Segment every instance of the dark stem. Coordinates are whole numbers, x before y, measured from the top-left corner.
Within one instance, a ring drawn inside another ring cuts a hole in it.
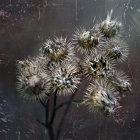
[[[57,90],[54,95],[53,110],[52,114],[50,118],[49,125],[53,125],[52,124],[55,118],[56,112],[56,108],[57,96]]]
[[[46,124],[42,122],[39,120],[36,121],[39,122],[42,126],[46,127]]]
[[[59,123],[57,132],[56,136],[56,140],[58,140],[59,136],[60,136],[63,124],[68,111],[73,100],[76,94],[77,90],[71,95],[71,99],[70,97],[69,102],[67,102],[67,105],[65,109],[62,117]],[[63,105],[62,103],[62,106],[66,104],[66,101]]]
[[[42,106],[46,108],[47,105],[40,99],[41,100],[39,100],[42,105]]]
[[[49,124],[49,115],[50,117],[49,112],[49,99],[46,104],[41,100],[40,101],[40,102],[43,106],[45,108],[46,118],[44,119],[46,119],[45,123],[42,122],[38,120],[38,122],[44,126],[44,128],[45,126],[48,132],[49,140],[54,140],[54,135],[52,125]],[[57,102],[55,101],[54,101],[55,103]],[[55,98],[55,100],[56,100],[56,99]]]
[[[53,129],[52,126],[48,126],[50,127],[47,127],[49,138],[51,140],[55,140],[54,137]]]
[[[56,111],[65,105],[70,103],[70,102],[77,105],[79,104],[79,106],[82,102],[82,100],[74,100],[70,101],[70,100],[62,103],[57,106],[56,107],[55,109]]]
[[[67,104],[69,104],[70,101],[65,101],[67,102],[64,102],[58,105],[58,107],[57,105],[55,109],[56,111],[62,107]]]
[[[51,124],[49,122],[50,113],[49,110],[49,99],[47,103],[45,110],[46,108],[46,128],[48,131],[49,139],[51,140],[55,140],[54,135],[53,128]],[[55,109],[56,103],[56,98],[57,100],[56,95],[56,94],[55,92],[54,99],[54,104],[53,109],[54,107]],[[53,110],[53,112],[54,112],[54,108]],[[54,114],[56,113],[54,113],[52,113]],[[56,115],[54,115],[54,116],[55,116]],[[52,117],[51,116],[51,118],[52,118]]]
[[[67,105],[65,109],[62,117],[58,126],[58,130],[56,136],[56,140],[59,138],[62,128],[62,126],[64,122],[66,115],[69,109],[72,102],[76,101],[78,100],[73,100],[75,95],[77,91],[77,89],[71,96],[69,100],[60,104],[57,106],[56,107],[57,99],[57,90],[54,95],[53,105],[53,109],[51,117],[49,114],[50,114],[49,109],[49,101],[48,99],[47,103],[44,103],[41,99],[40,102],[42,104],[46,111],[46,121],[47,122],[43,123],[39,121],[38,122],[44,126],[45,126],[48,132],[49,138],[50,140],[54,140],[55,139],[52,125],[56,115],[57,110],[64,106],[65,105]],[[50,116],[50,120],[49,118]]]
[[[47,128],[49,124],[48,125],[49,117],[49,99],[48,102],[47,101],[45,109],[46,115],[46,122],[45,123]]]

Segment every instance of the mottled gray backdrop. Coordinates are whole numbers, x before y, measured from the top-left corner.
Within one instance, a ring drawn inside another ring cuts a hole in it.
[[[112,118],[93,113],[88,113],[85,107],[77,108],[72,106],[67,116],[60,140],[140,140],[140,0],[0,0],[0,140],[47,140],[47,135],[43,127],[37,123],[36,119],[44,120],[44,111],[42,107],[39,103],[26,101],[17,93],[15,84],[16,82],[16,59],[21,60],[27,57],[36,55],[41,44],[46,38],[56,35],[71,38],[74,31],[77,27],[83,26],[87,28],[87,29],[93,26],[93,20],[105,19],[107,11],[114,9],[114,16],[121,20],[123,23],[125,32],[124,37],[128,42],[130,53],[128,60],[123,65],[118,66],[127,72],[131,78],[132,84],[133,95],[127,94],[126,98],[122,99],[123,110],[118,121]],[[57,124],[62,112],[60,111],[55,121],[54,130],[57,126]],[[85,87],[84,83],[79,90],[79,95],[82,94]]]

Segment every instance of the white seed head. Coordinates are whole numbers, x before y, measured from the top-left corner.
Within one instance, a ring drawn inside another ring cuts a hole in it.
[[[88,54],[93,50],[95,49],[93,48],[100,48],[102,43],[104,42],[103,36],[101,32],[100,31],[99,27],[96,25],[90,30],[86,30],[85,28],[81,28],[76,31],[74,35],[73,42],[74,40],[74,44],[82,54]]]
[[[87,31],[83,28],[78,29],[76,32],[75,31],[73,42],[74,40],[74,45],[76,45],[76,46],[81,53],[86,53],[90,51],[92,48],[93,50],[93,39],[94,39],[90,32],[91,31]]]
[[[122,92],[126,91],[130,91],[131,93],[131,85],[130,80],[126,74],[124,72],[120,71],[114,71],[108,78],[108,82],[109,82],[113,85],[116,90],[117,91]]]
[[[80,82],[80,79],[78,75],[78,69],[76,65],[72,63],[63,63],[62,65],[62,62],[60,66],[60,64],[58,64],[53,68],[52,69],[51,75],[52,87],[54,91],[57,91],[58,95],[69,95],[73,93],[77,87],[77,86]]]
[[[18,61],[17,74],[18,75],[17,78],[18,80],[17,85],[17,89],[21,94],[23,96],[28,99],[34,100],[41,99],[46,97],[47,100],[48,96],[48,93],[50,89],[50,79],[46,72],[45,71],[41,62],[42,59],[41,59],[37,57],[36,58],[24,60],[25,61]]]
[[[111,39],[107,41],[106,42],[104,46],[104,50],[106,53],[107,57],[109,57],[111,59],[115,60],[119,62],[121,62],[125,61],[128,56],[128,47],[126,42],[120,38],[113,38],[115,39]]]
[[[101,33],[100,28],[98,24],[94,25],[93,27],[90,31],[91,34],[93,39],[93,47],[96,48],[100,49],[104,43],[105,42],[104,35]]]
[[[90,84],[90,86],[88,87],[84,96],[83,103],[85,105],[87,105],[90,112],[96,111],[100,111],[106,114],[114,113],[113,112],[114,110],[119,104],[117,100],[118,98],[118,94],[111,85],[110,85],[105,81],[95,81],[94,84]]]
[[[92,54],[91,56],[86,56],[84,61],[83,64],[83,70],[86,75],[91,79],[95,78],[93,79],[95,79],[107,77],[109,73],[113,70],[114,65],[113,62],[112,62],[107,58],[105,54],[99,51],[95,50]]]
[[[116,36],[119,32],[120,34],[120,32],[122,29],[122,24],[115,19],[114,20],[110,19],[112,18],[112,10],[111,12],[107,14],[107,16],[106,20],[103,21],[100,25],[100,29],[102,33],[103,33],[105,37],[110,38]]]
[[[59,37],[61,38],[56,37],[53,42],[51,39],[50,41],[50,39],[45,42],[40,50],[43,57],[45,57],[51,61],[57,62],[61,62],[66,60],[71,61],[72,57],[74,56],[74,52],[73,47],[71,42],[68,42],[66,38]]]

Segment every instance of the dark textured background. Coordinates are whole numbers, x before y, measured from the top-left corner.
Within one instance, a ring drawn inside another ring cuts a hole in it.
[[[62,132],[60,140],[140,140],[140,64],[140,0],[0,0],[0,140],[46,140],[47,136],[43,127],[37,123],[36,119],[44,120],[44,111],[41,105],[35,102],[25,101],[17,92],[15,87],[16,79],[16,60],[18,59],[22,60],[28,56],[32,56],[36,55],[41,44],[44,40],[50,36],[57,35],[68,36],[70,39],[76,27],[83,26],[87,28],[92,27],[94,17],[104,19],[106,16],[106,12],[113,8],[114,10],[114,15],[118,17],[124,24],[125,37],[129,46],[130,54],[128,59],[121,67],[128,73],[131,78],[132,84],[133,95],[127,95],[126,98],[122,99],[123,111],[120,118],[124,120],[124,124],[121,123],[121,119],[118,123],[112,118],[103,116],[98,114],[88,113],[86,109],[82,107],[82,108],[71,107],[70,111],[66,119],[63,131]],[[83,84],[78,93],[82,95],[85,84]],[[61,111],[60,111],[54,125],[56,128],[57,124],[57,120],[61,115]]]

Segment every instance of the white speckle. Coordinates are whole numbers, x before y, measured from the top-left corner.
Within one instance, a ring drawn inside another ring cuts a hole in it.
[[[135,8],[131,6],[130,9],[133,10]]]
[[[134,117],[132,120],[133,121],[135,121]]]
[[[140,9],[137,9],[137,12],[140,12]]]

